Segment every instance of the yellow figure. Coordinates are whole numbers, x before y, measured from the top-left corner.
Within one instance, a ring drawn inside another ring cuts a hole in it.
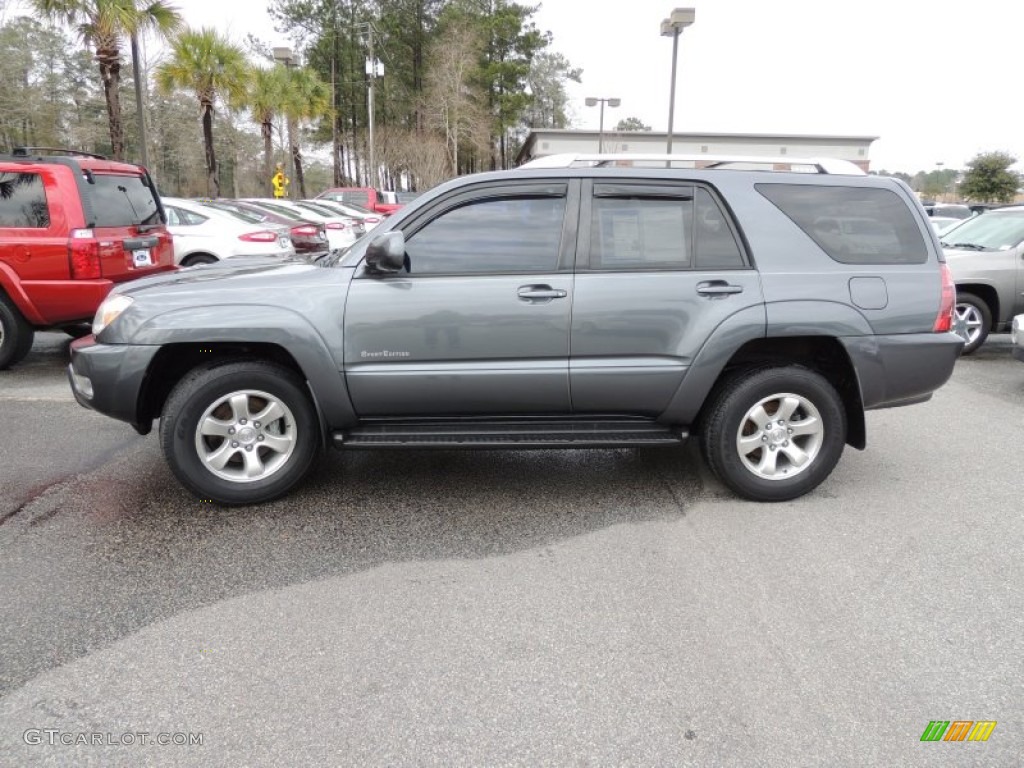
[[[284,174],[282,163],[276,164],[276,171],[272,178],[273,194],[275,199],[285,198],[287,188],[289,181],[288,177]]]

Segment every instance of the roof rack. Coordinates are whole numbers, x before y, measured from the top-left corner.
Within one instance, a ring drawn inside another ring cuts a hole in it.
[[[29,157],[31,153],[38,153],[57,154],[84,157],[101,160],[108,160],[106,156],[88,152],[64,148],[33,146],[17,146],[12,149],[11,154],[14,157]]]
[[[628,166],[701,169],[766,170],[841,175],[867,175],[861,167],[850,161],[833,158],[806,158],[787,156],[750,156],[703,154],[653,154],[631,153],[609,154],[588,154],[568,153],[539,157],[518,167],[522,169]]]

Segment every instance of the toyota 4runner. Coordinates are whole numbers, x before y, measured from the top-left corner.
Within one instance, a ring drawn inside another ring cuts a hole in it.
[[[173,247],[155,186],[144,168],[78,152],[67,156],[35,153],[36,148],[20,148],[10,155],[0,155],[0,370],[21,361],[30,350],[36,328],[63,327],[75,336],[84,320],[86,326],[113,285],[140,276],[174,269]]]
[[[769,162],[713,161],[706,155],[682,169],[678,155],[639,167],[637,157],[550,158],[517,170],[460,177],[423,195],[352,246],[317,265],[205,267],[116,288],[97,313],[93,336],[73,342],[69,378],[78,402],[148,432],[157,418],[162,448],[176,477],[197,496],[230,505],[277,498],[301,480],[324,445],[341,449],[454,448],[600,448],[678,445],[694,435],[709,466],[732,491],[752,500],[791,500],[813,489],[831,473],[846,445],[866,447],[865,410],[924,402],[949,378],[964,341],[950,331],[955,291],[927,216],[909,188],[895,179],[867,176],[850,164],[812,164],[810,174]]]

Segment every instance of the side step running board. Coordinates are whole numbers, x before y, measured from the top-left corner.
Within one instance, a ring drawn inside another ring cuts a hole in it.
[[[596,419],[510,419],[489,420],[451,420],[369,421],[349,430],[335,431],[332,436],[334,446],[339,449],[424,448],[454,449],[461,448],[475,449],[572,448],[588,448],[681,445],[689,435],[685,429],[658,424],[649,420],[624,418]]]

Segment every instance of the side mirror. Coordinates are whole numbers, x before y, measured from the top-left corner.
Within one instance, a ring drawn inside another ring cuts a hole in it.
[[[368,244],[365,256],[365,261],[368,268],[374,272],[387,273],[399,272],[405,264],[406,258],[404,234],[400,231],[391,231],[377,236]]]

